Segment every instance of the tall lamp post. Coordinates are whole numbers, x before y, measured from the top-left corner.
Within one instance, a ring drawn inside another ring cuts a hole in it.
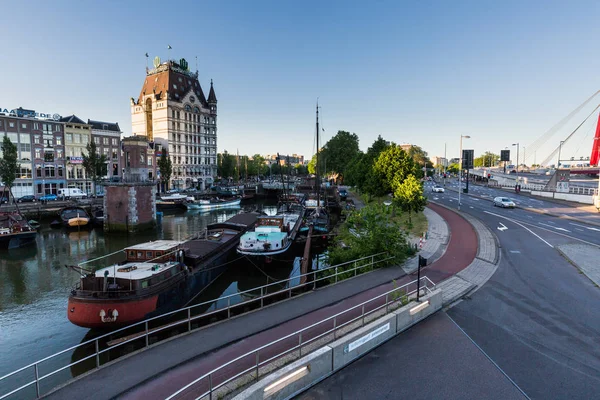
[[[563,145],[565,141],[560,141],[559,147],[558,158],[557,169],[561,168],[560,167],[560,158],[562,145]]]
[[[462,152],[462,142],[463,138],[468,139],[471,137],[467,135],[461,135],[460,138],[460,147],[459,154],[460,158],[459,165],[460,171],[459,178],[458,209],[459,211],[460,209],[461,201],[462,183],[463,167],[462,163],[463,165],[462,159],[463,161]]]
[[[516,174],[516,186],[518,185],[519,179],[519,143],[515,143],[511,145],[513,146],[517,146],[517,157]]]

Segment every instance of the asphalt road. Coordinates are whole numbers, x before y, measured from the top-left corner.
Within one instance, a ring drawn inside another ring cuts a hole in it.
[[[509,398],[521,394],[509,388],[524,390],[525,396],[535,399],[583,399],[600,398],[600,290],[557,252],[554,246],[574,242],[600,245],[600,229],[596,226],[520,209],[504,209],[493,207],[490,201],[463,194],[461,210],[480,219],[495,232],[502,249],[498,270],[484,286],[446,312],[442,312],[387,343],[299,396],[298,399],[427,398]],[[430,199],[452,208],[458,207],[458,192],[432,193],[428,182],[425,192]],[[493,189],[477,187],[478,196],[496,197]],[[449,315],[465,332],[455,329],[444,321]],[[479,346],[480,354],[475,351],[476,346],[464,340],[464,332]],[[530,205],[553,207],[549,202],[534,202]],[[487,355],[493,362],[483,358],[483,354]]]
[[[600,397],[600,297],[600,290],[557,252],[554,246],[565,243],[584,242],[600,245],[600,231],[584,223],[574,225],[572,221],[518,209],[513,210],[494,208],[487,201],[463,195],[461,210],[479,218],[496,233],[501,247],[501,256],[499,268],[490,280],[470,298],[450,309],[448,313],[467,333],[529,397],[542,399],[553,398],[585,399]],[[443,194],[427,192],[431,199],[451,207],[457,208],[457,193],[448,191]]]
[[[333,400],[394,399],[481,399],[499,400],[524,399],[525,397],[519,390],[477,347],[444,312],[439,312],[382,345],[297,397],[302,400],[329,399]]]

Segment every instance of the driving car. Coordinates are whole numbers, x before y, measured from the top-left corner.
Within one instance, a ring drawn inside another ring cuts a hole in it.
[[[36,198],[34,195],[25,195],[21,197],[17,200],[18,203],[29,202],[36,202],[37,199]]]
[[[56,194],[45,194],[38,199],[41,201],[56,201],[58,198]]]
[[[432,192],[440,193],[444,193],[445,191],[445,189],[443,187],[435,185],[435,186],[432,187]]]
[[[510,199],[505,197],[495,197],[493,201],[493,205],[496,206],[506,208],[513,208],[515,207],[515,203]]]

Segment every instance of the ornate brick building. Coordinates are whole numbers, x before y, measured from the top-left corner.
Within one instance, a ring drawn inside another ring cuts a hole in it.
[[[157,56],[154,60],[154,69],[147,69],[145,82],[137,99],[131,98],[132,134],[146,136],[150,142],[160,139],[168,141],[168,148],[173,167],[170,186],[176,188],[199,187],[203,188],[212,183],[217,173],[217,100],[212,81],[208,98],[204,94],[198,79],[198,72],[190,72],[185,58],[177,62],[170,60],[162,63]]]

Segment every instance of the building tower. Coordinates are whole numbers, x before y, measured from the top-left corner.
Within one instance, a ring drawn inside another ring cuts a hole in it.
[[[125,232],[134,232],[154,228],[156,224],[156,189],[152,171],[155,164],[154,150],[145,136],[133,136],[122,139],[124,170],[122,182],[110,182],[105,185],[104,208],[104,230],[108,232],[120,231]]]
[[[147,70],[145,80],[138,99],[131,98],[132,133],[137,136],[146,136],[150,142],[160,139],[168,142],[168,152],[174,169],[169,184],[173,188],[201,187],[212,184],[217,173],[217,131],[216,127],[217,107],[217,99],[212,83],[208,99],[206,99],[198,79],[198,72],[190,72],[186,59],[162,62],[157,56],[154,60],[154,68]]]

